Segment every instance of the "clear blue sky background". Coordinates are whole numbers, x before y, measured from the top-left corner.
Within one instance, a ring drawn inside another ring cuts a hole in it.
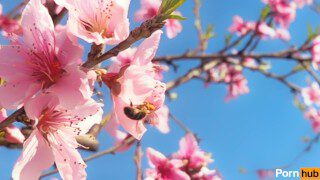
[[[211,167],[217,167],[225,179],[257,179],[255,169],[278,167],[289,163],[305,148],[305,144],[300,140],[304,136],[314,137],[310,124],[293,105],[293,98],[288,89],[278,82],[266,78],[256,73],[246,72],[249,82],[251,93],[228,103],[223,102],[226,93],[225,86],[219,85],[213,85],[206,89],[202,83],[194,81],[186,84],[175,91],[180,95],[177,101],[167,102],[173,114],[180,119],[202,139],[201,144],[202,149],[212,153],[215,161]],[[208,49],[208,53],[215,52],[223,46],[224,38],[227,29],[231,23],[233,15],[238,14],[249,20],[256,20],[264,5],[258,0],[230,0],[226,1],[214,0],[203,0],[204,5],[201,12],[204,25],[211,24],[215,25],[215,30],[217,37],[212,40]],[[135,167],[133,161],[134,148],[126,152],[115,155],[109,155],[88,163],[88,179],[135,179]],[[197,36],[193,24],[193,1],[188,0],[179,11],[189,19],[183,22],[184,30],[175,40],[169,40],[164,37],[157,55],[171,55],[183,53],[190,48],[194,48],[197,44]],[[160,134],[157,130],[150,128],[143,138],[143,148],[152,147],[166,154],[170,154],[178,149],[178,141],[185,134],[174,123],[170,122],[172,131],[166,135]],[[319,24],[319,15],[307,8],[299,11],[297,20],[291,26],[292,39],[289,43],[296,44],[301,44],[307,36],[307,23],[314,27]],[[9,179],[12,168],[19,155],[20,150],[8,150],[0,147],[0,179]],[[320,147],[317,143],[311,151],[300,159],[289,169],[296,170],[300,167],[311,167],[320,166],[319,156],[320,152]],[[257,50],[268,52],[284,49],[287,45],[279,41],[264,41]],[[181,67],[178,74],[171,72],[166,74],[166,81],[171,80],[196,64],[191,62],[185,62]],[[100,135],[101,150],[111,146],[111,138],[104,132]],[[14,0],[1,0],[6,12],[20,1]],[[306,79],[304,74],[291,79],[297,83],[303,85]],[[278,64],[275,68],[275,72],[290,70],[288,65]],[[139,6],[139,0],[133,0],[130,9],[130,16]],[[239,174],[239,167],[243,167],[248,170],[248,174]],[[106,106],[110,107],[111,101],[106,97]],[[83,157],[89,156],[92,152],[84,152]],[[144,156],[143,167],[147,167],[147,162]],[[132,21],[131,28],[139,25]]]

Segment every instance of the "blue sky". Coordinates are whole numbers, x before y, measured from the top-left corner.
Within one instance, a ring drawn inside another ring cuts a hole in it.
[[[301,140],[303,136],[313,137],[315,135],[312,131],[310,125],[303,117],[300,111],[294,107],[292,95],[286,87],[275,81],[252,72],[245,72],[248,79],[251,93],[228,103],[223,102],[226,91],[225,86],[219,85],[212,85],[207,88],[200,82],[192,81],[175,90],[180,97],[175,101],[168,103],[172,113],[183,122],[202,139],[201,144],[202,149],[212,153],[215,160],[211,167],[217,167],[225,179],[242,179],[246,180],[257,179],[254,169],[278,167],[290,163],[306,146]],[[214,0],[203,0],[204,5],[201,12],[204,25],[213,24],[217,35],[210,43],[207,52],[211,53],[216,51],[223,46],[224,37],[227,33],[226,29],[231,25],[233,15],[238,14],[242,16],[247,20],[256,20],[264,5],[258,0],[230,0],[226,1]],[[88,179],[135,179],[135,167],[133,161],[134,147],[127,152],[115,155],[109,155],[88,163]],[[189,19],[183,22],[184,30],[176,39],[169,40],[164,36],[157,55],[172,55],[183,53],[189,49],[197,46],[197,35],[193,25],[193,1],[189,0],[180,9],[181,13]],[[142,142],[143,148],[152,147],[166,154],[170,154],[178,149],[178,141],[185,133],[170,121],[172,131],[166,135],[160,134],[157,130],[150,128],[145,135]],[[292,44],[301,44],[307,36],[307,23],[315,27],[319,24],[320,18],[316,13],[307,8],[298,12],[297,20],[291,25]],[[8,150],[0,147],[0,179],[9,179],[12,168],[19,155],[20,150]],[[289,169],[296,170],[301,167],[315,167],[320,165],[318,158],[320,147],[317,143],[312,150],[300,159]],[[286,48],[287,45],[279,41],[263,41],[256,51],[271,52]],[[191,67],[197,64],[193,62],[185,62],[180,64],[179,73],[168,72],[165,76],[166,82],[184,73]],[[100,136],[101,150],[111,146],[111,139],[104,131]],[[14,0],[1,0],[6,12],[20,1]],[[292,66],[287,64],[276,63],[275,72],[285,72]],[[290,79],[298,84],[304,85],[306,80],[305,74]],[[139,0],[132,0],[130,11],[131,16],[139,6]],[[243,167],[248,170],[248,174],[239,174],[239,167]],[[110,107],[111,101],[106,97],[106,107]],[[89,156],[92,152],[84,152],[83,157]],[[139,24],[132,21],[131,28],[135,27]],[[143,167],[147,167],[147,162],[144,156]]]

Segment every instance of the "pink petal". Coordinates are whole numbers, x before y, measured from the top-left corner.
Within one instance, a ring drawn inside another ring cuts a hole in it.
[[[12,125],[11,125],[5,128],[6,135],[5,133],[5,139],[10,142],[13,143],[22,144],[24,142],[25,138],[25,137],[20,130],[20,129]]]
[[[165,25],[166,27],[166,32],[167,36],[169,39],[173,39],[175,37],[181,32],[182,32],[182,26],[179,20],[174,19],[171,19],[167,20]]]
[[[62,66],[65,66],[73,63],[77,64],[81,63],[81,58],[83,54],[84,50],[83,46],[82,46],[78,43],[77,38],[67,31],[66,27],[64,27],[57,35],[56,45],[59,49],[58,52],[57,57],[62,64]]]
[[[114,105],[114,109],[116,110],[115,116],[119,121],[125,130],[128,132],[137,139],[140,140],[145,132],[146,132],[146,128],[144,126],[142,121],[137,121],[129,119],[124,113],[123,109],[129,104],[124,103],[120,98],[113,98]]]
[[[36,120],[42,115],[43,110],[44,110],[48,107],[55,107],[60,103],[58,98],[55,96],[51,94],[41,94],[36,97],[30,100],[25,104],[24,108],[28,117],[31,119]]]
[[[149,147],[146,151],[150,166],[154,167],[155,166],[156,166],[162,162],[166,160],[166,158],[163,154],[158,151],[157,151],[154,149]]]
[[[170,130],[168,122],[169,120],[169,110],[167,106],[163,106],[154,113],[156,113],[159,120],[158,124],[156,126],[157,129],[161,132],[165,134],[169,132]]]
[[[12,174],[12,178],[15,179],[23,180],[38,179],[40,176],[43,170],[45,170],[52,166],[54,161],[52,152],[50,148],[45,140],[38,130],[34,130],[33,132],[24,144],[24,147],[21,154],[14,167]]]
[[[56,164],[60,174],[63,179],[75,179],[79,180],[86,179],[87,174],[85,170],[86,166],[80,154],[75,148],[77,143],[74,137],[60,131],[53,134],[50,133],[48,136],[48,139],[52,147],[52,149],[54,156],[55,162]]]
[[[151,62],[157,51],[161,37],[162,32],[163,31],[159,30],[155,32],[150,36],[150,37],[143,41],[143,42],[138,48],[136,53],[134,57],[134,63],[138,65],[145,65]]]
[[[44,51],[48,53],[52,51],[55,40],[54,39],[54,27],[53,22],[50,15],[49,14],[48,10],[42,5],[41,0],[30,0],[28,4],[26,6],[22,14],[21,24],[23,28],[23,39],[25,44],[31,49],[35,51]]]
[[[2,46],[0,49],[0,56],[3,60],[0,60],[0,77],[4,78],[7,82],[8,81],[27,80],[28,75],[32,72],[28,69],[26,64],[24,60],[28,58],[28,57],[25,52],[26,51],[22,46],[18,45],[11,45],[9,46]]]
[[[59,99],[61,104],[60,105],[68,109],[71,109],[76,106],[85,102],[89,99],[90,99],[93,92],[92,91],[90,84],[91,81],[88,78],[87,74],[81,70],[79,66],[75,65],[70,65],[63,69],[66,70],[66,75],[60,78],[60,79],[57,83],[50,87],[47,91],[53,93],[58,96]]]
[[[103,112],[102,108],[103,104],[95,102],[93,99],[90,99],[82,105],[79,105],[72,110],[68,112],[75,115],[79,118],[84,119],[83,121],[79,121],[74,127],[77,127],[81,129],[81,133],[84,134],[88,132],[92,126],[96,124],[100,124],[100,123],[102,119]]]
[[[14,83],[9,82],[5,84],[6,85],[0,87],[0,102],[1,106],[7,109],[15,109],[22,104],[28,99],[32,97],[40,88],[40,85],[36,84],[32,84],[34,83],[30,81],[23,81],[23,80],[19,82],[12,82]]]

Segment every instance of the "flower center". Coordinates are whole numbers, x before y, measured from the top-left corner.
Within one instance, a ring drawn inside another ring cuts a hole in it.
[[[103,38],[109,38],[113,37],[113,32],[109,32],[111,31],[108,29],[109,22],[110,24],[110,19],[112,18],[112,14],[111,10],[113,5],[113,1],[99,1],[99,6],[96,11],[96,14],[89,16],[84,17],[86,18],[80,18],[80,22],[86,30],[93,33],[96,32],[100,34]]]
[[[41,55],[37,54],[33,54],[32,59],[28,61],[28,62],[31,67],[32,71],[32,75],[38,82],[42,84],[42,89],[46,89],[50,87],[50,86],[54,84],[61,78],[64,71],[61,66],[61,64],[58,60],[56,56],[53,56],[53,58],[41,57]]]

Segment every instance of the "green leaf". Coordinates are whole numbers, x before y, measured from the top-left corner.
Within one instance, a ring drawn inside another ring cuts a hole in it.
[[[172,13],[186,1],[187,0],[163,0],[159,10],[159,13],[165,16],[168,16],[172,14],[170,13]]]
[[[209,39],[215,36],[214,30],[214,26],[212,25],[208,25],[207,27],[205,36],[207,36],[204,38]]]
[[[225,38],[225,43],[227,46],[230,45],[231,40],[232,36],[232,34],[228,34],[230,35],[226,35]]]
[[[307,28],[308,30],[308,34],[307,32],[308,36],[308,39],[312,39],[313,37],[313,30],[311,25],[309,24],[308,24]]]
[[[304,111],[306,110],[306,108],[304,104],[299,101],[299,97],[295,96],[294,100],[294,104],[299,110]]]
[[[186,20],[187,18],[181,16],[176,14],[172,14],[168,16],[168,19],[173,19],[182,20]]]
[[[4,131],[0,131],[0,138],[3,138],[5,136],[5,132]]]
[[[268,5],[264,7],[261,12],[261,17],[263,21],[268,15],[270,11],[270,6]]]
[[[298,64],[291,70],[296,72],[299,71],[304,70],[304,67],[300,64]]]

